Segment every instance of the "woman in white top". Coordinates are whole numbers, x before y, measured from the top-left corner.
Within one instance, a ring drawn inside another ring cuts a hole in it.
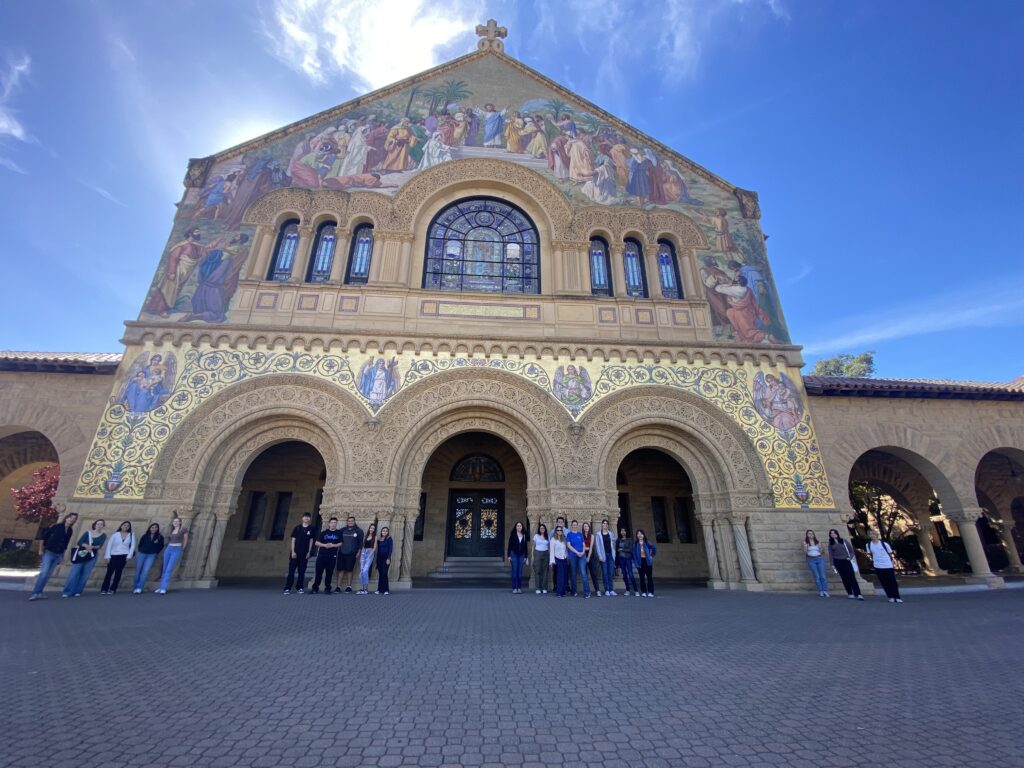
[[[113,533],[108,539],[104,555],[107,563],[107,567],[101,589],[101,595],[113,595],[117,591],[126,562],[133,557],[135,553],[136,543],[130,521],[125,521],[120,526],[117,532]]]
[[[539,523],[536,532],[533,537],[533,565],[535,594],[548,594],[548,576],[550,568],[549,547],[549,542],[547,529],[545,523]]]
[[[806,530],[803,545],[806,556],[808,567],[812,573],[820,597],[829,597],[828,590],[828,583],[825,562],[823,555],[823,547],[812,530]]]
[[[565,540],[564,532],[562,526],[556,526],[554,533],[549,543],[549,563],[555,567],[556,577],[555,581],[558,597],[565,597],[568,572],[568,547]]]
[[[881,541],[878,532],[872,530],[869,534],[869,541],[867,545],[867,553],[871,557],[875,573],[890,603],[903,603],[899,593],[892,557],[892,550],[888,543]]]

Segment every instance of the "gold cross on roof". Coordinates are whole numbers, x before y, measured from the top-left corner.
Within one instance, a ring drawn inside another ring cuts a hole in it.
[[[477,25],[476,30],[476,34],[482,38],[478,43],[478,50],[493,50],[503,52],[503,44],[500,38],[507,38],[507,28],[498,26],[494,19],[489,19],[486,25]]]

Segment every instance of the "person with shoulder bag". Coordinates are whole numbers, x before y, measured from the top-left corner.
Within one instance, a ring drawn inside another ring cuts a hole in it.
[[[894,564],[892,558],[893,553],[889,543],[880,540],[879,534],[875,531],[870,531],[870,539],[867,546],[867,551],[872,560],[876,575],[890,603],[902,603],[896,578]]]
[[[71,559],[72,566],[62,594],[63,598],[81,596],[91,573],[97,562],[98,554],[106,539],[104,531],[105,523],[104,519],[98,519],[92,524],[91,528],[80,536],[72,552]]]
[[[855,553],[850,543],[842,538],[837,529],[829,529],[828,550],[833,569],[840,576],[847,594],[848,599],[864,600],[856,576],[857,571]]]

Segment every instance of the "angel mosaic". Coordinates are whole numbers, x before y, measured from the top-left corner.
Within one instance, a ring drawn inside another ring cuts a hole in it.
[[[132,413],[145,413],[151,411],[164,403],[174,388],[177,370],[177,362],[174,353],[165,354],[142,352],[131,365],[125,384],[117,401],[122,404]]]
[[[759,371],[754,378],[754,406],[758,413],[767,421],[782,432],[791,432],[801,419],[803,414],[803,403],[796,385],[785,373],[781,373],[779,378]]]
[[[361,367],[358,376],[358,388],[360,392],[369,402],[372,409],[375,413],[384,403],[388,399],[397,392],[401,385],[399,370],[399,365],[397,357],[392,357],[390,362],[386,362],[384,358],[370,357]]]
[[[593,387],[588,371],[582,366],[578,367],[571,364],[567,366],[559,366],[554,375],[553,392],[556,398],[561,401],[576,417],[593,395]]]

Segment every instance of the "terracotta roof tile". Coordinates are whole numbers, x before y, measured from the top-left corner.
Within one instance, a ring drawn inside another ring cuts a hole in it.
[[[1020,379],[1008,383],[947,380],[915,379],[890,379],[836,376],[805,376],[804,381],[808,394],[824,396],[862,396],[964,399],[997,399],[1024,400],[1024,382]]]
[[[12,370],[113,373],[121,361],[123,355],[119,353],[38,352],[32,351],[10,351],[0,350],[0,370]]]

